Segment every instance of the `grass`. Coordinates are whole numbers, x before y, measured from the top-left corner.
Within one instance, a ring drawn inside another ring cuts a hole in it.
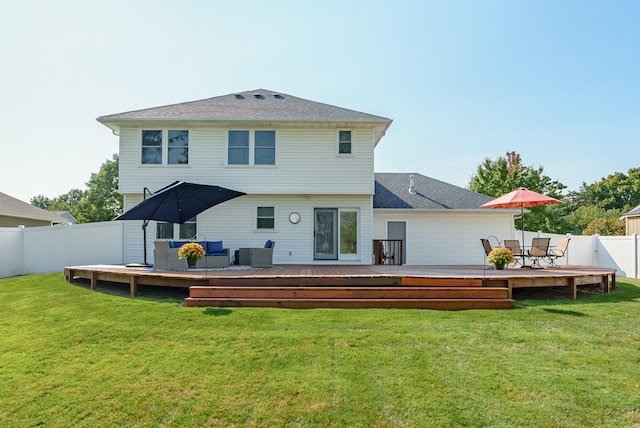
[[[141,297],[133,299],[113,288],[90,291],[86,286],[66,283],[61,273],[0,279],[0,427],[188,426],[263,427],[423,427],[438,426],[623,427],[640,426],[640,280],[618,279],[618,289],[609,295],[595,294],[575,300],[556,299],[520,301],[516,310],[446,312],[422,310],[319,310],[187,308],[180,304],[186,290],[154,290],[141,288]]]

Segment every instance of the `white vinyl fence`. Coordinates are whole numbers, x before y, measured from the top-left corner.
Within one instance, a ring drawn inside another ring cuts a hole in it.
[[[67,266],[97,264],[123,264],[123,224],[119,222],[102,222],[85,224],[69,224],[54,226],[23,228],[0,228],[0,278],[30,274],[53,272],[61,272]]]
[[[605,266],[617,269],[617,276],[632,278],[640,278],[640,258],[639,245],[640,239],[638,235],[624,236],[602,236],[596,235],[588,236],[560,235],[537,232],[525,232],[525,241],[529,246],[533,237],[550,237],[552,246],[556,246],[560,238],[567,237],[571,238],[566,256],[558,261],[559,264],[594,266]],[[516,231],[513,236],[520,237],[522,232]]]
[[[67,266],[98,264],[124,264],[124,223],[115,221],[96,223],[26,228],[0,228],[0,278],[37,273],[60,272]],[[639,278],[640,255],[638,235],[626,236],[576,236],[568,235],[571,239],[566,257],[559,259],[557,263],[568,265],[605,266],[617,269],[617,275],[622,277]],[[566,235],[559,235],[536,232],[525,232],[525,242],[530,244],[533,237],[549,237],[553,247]],[[521,238],[521,231],[514,231],[513,237]]]

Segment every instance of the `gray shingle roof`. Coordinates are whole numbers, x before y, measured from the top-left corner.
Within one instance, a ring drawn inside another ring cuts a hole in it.
[[[304,99],[281,93],[263,89],[254,90],[236,93],[195,101],[181,103],[109,115],[99,117],[98,120],[103,123],[131,120],[184,119],[217,120],[291,120],[314,121],[340,121],[386,123],[390,124],[391,120],[386,118]]]
[[[430,209],[437,210],[480,209],[481,205],[494,198],[484,195],[416,173],[375,173],[375,194],[373,198],[373,209]],[[410,176],[414,176],[414,183],[415,195],[409,192]]]
[[[622,218],[630,216],[640,216],[640,205],[638,205],[638,206],[623,215]]]
[[[55,213],[40,208],[0,192],[0,215],[5,215],[13,217],[19,217],[27,219],[42,220],[60,223],[64,221],[64,219]]]

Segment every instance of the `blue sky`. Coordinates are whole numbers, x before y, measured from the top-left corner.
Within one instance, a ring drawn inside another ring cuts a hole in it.
[[[0,3],[0,119],[4,136],[0,169],[0,191],[26,201],[39,193],[52,198],[75,188],[85,188],[86,180],[118,149],[116,136],[95,120],[97,116],[262,88],[390,118],[395,120],[376,151],[376,172],[416,172],[464,187],[483,158],[495,158],[515,149],[526,165],[543,166],[545,174],[576,190],[582,182],[592,183],[612,173],[640,166],[640,1],[491,1],[477,0],[425,1],[239,1],[21,1]]]

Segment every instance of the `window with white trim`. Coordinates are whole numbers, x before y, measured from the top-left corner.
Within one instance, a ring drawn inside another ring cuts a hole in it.
[[[156,226],[156,239],[161,240],[188,240],[197,234],[197,223],[195,217],[182,224],[177,224],[157,221]]]
[[[158,164],[156,165],[169,164],[177,165],[180,164],[188,164],[189,160],[189,130],[142,130],[141,137],[141,164],[147,165]]]
[[[189,132],[186,130],[168,130],[168,164],[188,164],[189,155]]]
[[[255,135],[254,164],[259,165],[275,165],[275,131],[255,131]]]
[[[162,130],[142,130],[142,137],[141,162],[143,164],[162,164]]]
[[[257,207],[257,212],[256,229],[275,229],[275,207]]]
[[[340,130],[338,138],[338,154],[344,155],[345,154],[352,154],[352,131]]]
[[[276,161],[276,132],[272,130],[228,130],[228,165],[275,165]]]

